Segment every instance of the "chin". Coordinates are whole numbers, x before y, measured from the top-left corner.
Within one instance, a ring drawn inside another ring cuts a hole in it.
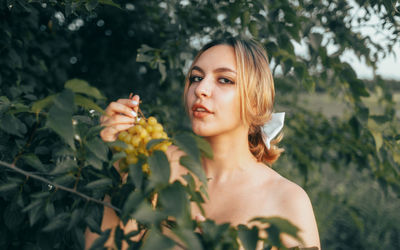
[[[195,134],[199,136],[206,137],[211,136],[215,134],[215,131],[213,129],[203,126],[202,126],[198,124],[192,124],[192,130]]]

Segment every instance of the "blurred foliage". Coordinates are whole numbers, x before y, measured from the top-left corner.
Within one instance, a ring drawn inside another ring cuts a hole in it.
[[[122,183],[111,163],[116,160],[98,137],[98,117],[107,102],[138,92],[143,100],[143,110],[158,117],[172,136],[183,130],[190,130],[182,103],[183,81],[187,69],[197,50],[209,40],[237,34],[257,38],[267,49],[275,79],[279,111],[287,111],[284,145],[286,152],[273,168],[301,184],[309,193],[313,203],[321,235],[322,246],[326,249],[395,249],[399,247],[400,231],[396,212],[399,207],[400,183],[400,127],[393,98],[393,83],[388,84],[380,75],[367,82],[356,77],[355,69],[340,59],[344,52],[352,51],[375,70],[377,61],[393,52],[393,45],[399,42],[399,2],[390,0],[378,1],[302,1],[235,0],[227,1],[171,1],[51,0],[45,1],[1,0],[0,6],[0,160],[30,173],[30,178],[5,167],[0,167],[0,247],[6,249],[49,249],[82,248],[84,227],[100,233],[102,205],[78,195],[77,191],[100,201],[107,192],[114,197],[112,204],[121,210],[121,219],[134,214],[145,228],[152,228],[147,237],[154,239],[140,247],[152,249],[174,243],[160,232],[158,227],[165,219],[166,213],[187,207],[187,197],[198,197],[192,187],[178,183],[162,185],[163,177],[154,182],[145,176]],[[176,213],[175,235],[191,249],[235,247],[237,235],[248,248],[254,245],[254,229],[242,228],[236,231],[227,225],[218,225],[208,220],[202,225],[194,225],[186,213]],[[342,116],[334,117],[310,111],[300,103],[299,94],[307,91],[328,93],[347,107]],[[357,29],[375,18],[379,20],[374,29],[388,36],[384,43],[377,42],[373,37],[360,33]],[[159,192],[162,209],[154,211],[146,198],[153,192]],[[365,103],[371,93],[379,93],[376,103],[380,110],[372,112]],[[303,55],[295,54],[295,43],[301,43],[307,52]],[[175,205],[162,196],[183,198]],[[203,234],[196,234],[191,230],[196,226],[204,227]],[[97,244],[101,246],[109,232],[103,232]],[[53,184],[38,181],[34,176],[50,180]],[[116,238],[121,240],[124,235],[117,231]],[[61,186],[72,190],[62,191]]]

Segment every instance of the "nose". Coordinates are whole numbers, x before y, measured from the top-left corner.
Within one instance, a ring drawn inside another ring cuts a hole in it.
[[[195,93],[198,98],[210,97],[212,93],[213,84],[212,83],[212,79],[209,79],[209,77],[205,77],[200,81],[195,90]]]

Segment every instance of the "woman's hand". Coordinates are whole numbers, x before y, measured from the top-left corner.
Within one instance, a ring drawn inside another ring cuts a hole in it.
[[[105,115],[100,117],[101,125],[105,127],[103,128],[100,133],[102,140],[107,142],[116,140],[119,132],[126,130],[134,125],[135,119],[137,117],[137,113],[139,104],[139,96],[135,95],[132,99],[120,99],[115,102],[111,102],[108,106],[105,111]]]

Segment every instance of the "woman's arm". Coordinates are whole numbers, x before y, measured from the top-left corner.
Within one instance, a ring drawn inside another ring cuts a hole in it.
[[[115,102],[111,102],[105,110],[105,115],[100,118],[101,124],[104,127],[100,133],[100,135],[103,141],[116,141],[119,132],[126,130],[134,124],[137,113],[139,101],[139,96],[135,95],[132,99],[120,99]],[[116,227],[119,226],[127,233],[133,230],[137,230],[137,223],[133,220],[128,222],[125,228],[120,221],[114,210],[106,206],[104,206],[101,228],[102,231],[109,229],[112,229],[109,239],[105,244],[106,247],[113,247],[114,243],[114,235]],[[91,232],[88,227],[85,232],[85,249],[89,249],[92,244],[99,236],[98,234]],[[110,203],[111,197],[107,196],[103,200]],[[114,164],[114,166],[119,173],[118,163]],[[123,248],[127,247],[127,243],[123,243]],[[122,176],[120,177],[124,178],[127,176]],[[131,240],[135,240],[134,236]]]

